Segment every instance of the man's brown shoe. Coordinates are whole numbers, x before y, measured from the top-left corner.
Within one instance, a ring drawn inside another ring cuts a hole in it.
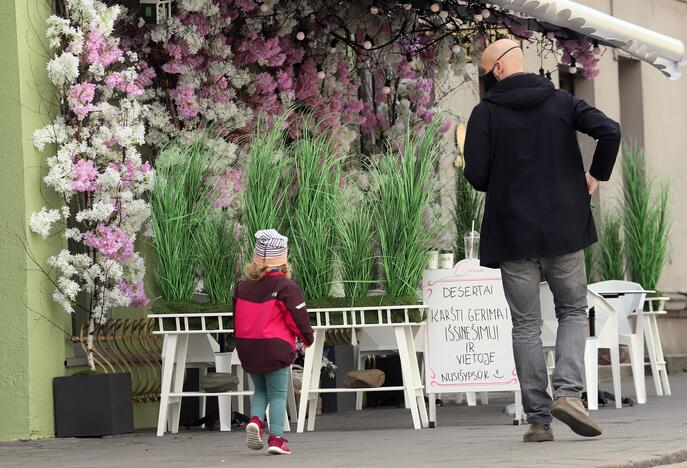
[[[554,439],[553,433],[551,428],[549,424],[540,425],[538,424],[531,424],[529,428],[523,437],[523,442],[540,442],[553,441]]]
[[[586,437],[594,437],[602,434],[602,429],[600,425],[593,420],[579,398],[567,397],[559,397],[553,404],[551,412],[552,415],[567,425],[577,434]]]

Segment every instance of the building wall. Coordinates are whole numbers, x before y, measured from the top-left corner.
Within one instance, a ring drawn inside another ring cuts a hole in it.
[[[687,217],[681,216],[681,207],[687,206],[687,159],[684,148],[687,135],[687,77],[673,82],[647,63],[633,61],[622,61],[614,50],[608,49],[601,58],[599,77],[593,80],[578,78],[575,82],[575,93],[621,123],[625,137],[629,137],[643,144],[647,155],[649,171],[661,179],[670,181],[674,223],[668,261],[659,283],[660,290],[675,292],[687,290],[687,223]],[[687,42],[687,2],[680,0],[576,0],[579,2],[619,18]],[[474,81],[462,86],[441,103],[442,108],[457,116],[457,120],[467,121],[471,110],[478,101],[477,87]],[[602,212],[616,206],[621,195],[622,185],[618,163],[610,181],[601,185],[595,200]],[[444,163],[442,167],[442,200],[444,220],[450,218],[447,201],[451,201],[454,170],[452,164]],[[535,48],[525,44],[526,68],[536,74],[541,64]],[[588,168],[596,144],[592,139],[581,134],[579,142]],[[453,151],[454,131],[447,136],[447,149]],[[549,59],[543,68],[552,70],[555,66]],[[454,156],[447,154],[446,159],[454,160]],[[559,81],[554,73],[554,83]],[[474,75],[474,70],[467,70]]]
[[[0,1],[0,108],[2,112],[0,156],[6,167],[0,173],[0,255],[3,260],[0,276],[1,299],[0,304],[0,341],[2,348],[0,355],[0,399],[4,402],[0,423],[0,439],[50,437],[54,432],[52,396],[52,378],[65,373],[64,361],[68,343],[64,330],[69,330],[69,316],[53,303],[50,297],[52,292],[51,284],[32,261],[31,256],[39,261],[42,268],[47,269],[45,259],[59,250],[63,244],[58,236],[44,241],[27,229],[29,216],[43,205],[55,205],[56,200],[49,191],[43,191],[41,181],[45,173],[44,156],[33,148],[31,137],[34,130],[48,122],[48,106],[53,97],[53,90],[48,82],[45,71],[47,52],[43,43],[45,30],[44,21],[51,12],[49,1]]]
[[[24,218],[24,198],[23,167],[20,114],[20,104],[16,98],[19,94],[19,60],[18,56],[15,5],[11,2],[0,2],[0,54],[0,108],[4,114],[15,118],[4,119],[0,129],[0,157],[5,167],[0,173],[0,240],[0,256],[3,260],[3,266],[0,270],[0,341],[2,348],[0,355],[0,401],[3,401],[3,416],[0,420],[0,440],[24,437],[29,433],[29,399],[28,344],[25,340],[28,328],[28,316],[25,305],[26,297],[26,258],[16,244],[14,227],[22,226]]]

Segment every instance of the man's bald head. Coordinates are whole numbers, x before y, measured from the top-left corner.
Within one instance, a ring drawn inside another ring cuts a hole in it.
[[[484,72],[487,73],[494,69],[494,75],[499,81],[511,75],[517,73],[524,72],[524,56],[519,44],[510,39],[500,39],[489,45],[485,50],[481,59],[481,67]]]

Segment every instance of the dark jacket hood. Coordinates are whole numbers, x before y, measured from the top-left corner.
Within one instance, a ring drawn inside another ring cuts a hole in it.
[[[524,73],[511,76],[499,82],[489,90],[483,100],[502,106],[513,109],[529,109],[537,106],[550,97],[554,93],[555,88],[552,82],[546,78],[541,76],[529,73]]]

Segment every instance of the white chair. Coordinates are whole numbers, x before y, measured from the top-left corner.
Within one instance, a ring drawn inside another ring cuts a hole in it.
[[[643,287],[639,284],[626,281],[611,280],[595,283],[588,286],[590,290],[604,297],[607,302],[615,309],[618,323],[618,344],[628,346],[635,390],[638,404],[646,404],[646,393],[644,369],[644,334],[640,326],[636,332],[632,330],[629,318],[633,316],[637,317],[636,311],[642,310],[646,294]],[[621,395],[616,395],[616,399],[621,399]],[[613,294],[622,292],[626,294]]]
[[[595,314],[595,325],[596,335],[587,339],[584,358],[585,364],[585,377],[589,410],[598,410],[598,349],[609,349],[610,353],[613,390],[615,397],[615,405],[619,410],[622,406],[619,348],[619,338],[617,313],[614,307],[608,303],[605,299],[594,291],[588,290],[587,300],[589,309],[594,308]]]
[[[585,377],[588,399],[588,406],[590,410],[598,410],[598,349],[609,349],[611,354],[613,382],[613,387],[615,395],[621,395],[619,356],[618,328],[615,309],[601,296],[589,290],[587,298],[588,306],[595,308],[595,320],[596,336],[587,338],[584,357],[585,365]],[[549,393],[553,392],[551,378],[555,365],[555,347],[558,324],[553,296],[548,284],[544,281],[540,286],[540,300],[542,319],[542,344],[545,355],[549,385]],[[616,407],[621,408],[621,398],[617,397],[616,402]]]

